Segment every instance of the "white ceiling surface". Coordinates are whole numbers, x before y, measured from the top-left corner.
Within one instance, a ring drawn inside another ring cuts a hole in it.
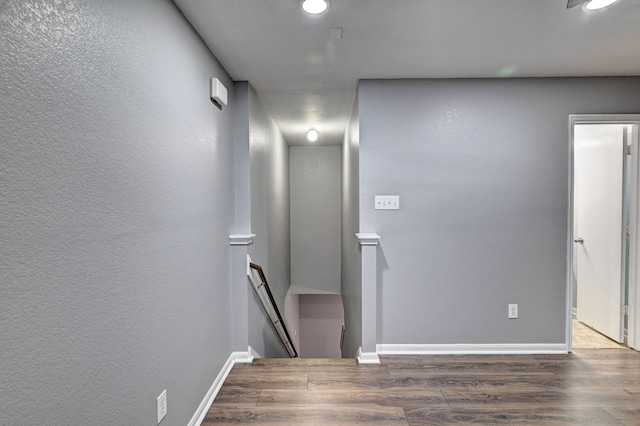
[[[319,130],[321,144],[341,144],[358,79],[530,77],[563,76],[640,75],[640,0],[622,0],[603,11],[587,12],[578,7],[566,10],[566,0],[330,0],[329,11],[316,17],[302,12],[298,0],[174,0],[233,78],[250,82],[276,121],[289,144],[308,144],[304,135],[311,126]],[[331,37],[332,28],[342,28],[342,39]]]

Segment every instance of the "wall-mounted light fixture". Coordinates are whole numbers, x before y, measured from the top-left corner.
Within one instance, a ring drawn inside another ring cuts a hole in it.
[[[310,129],[307,133],[306,138],[307,136],[308,141],[313,142],[317,141],[319,137],[319,133],[314,129]]]
[[[302,0],[301,5],[302,9],[307,13],[315,15],[320,14],[324,12],[328,9],[329,5],[327,0]]]
[[[220,108],[227,105],[228,97],[227,89],[218,78],[211,78],[210,83],[210,100]]]

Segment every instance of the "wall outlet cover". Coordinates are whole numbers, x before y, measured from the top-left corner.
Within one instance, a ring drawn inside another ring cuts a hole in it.
[[[157,398],[157,423],[160,424],[160,423],[166,415],[167,413],[167,399],[166,388]]]

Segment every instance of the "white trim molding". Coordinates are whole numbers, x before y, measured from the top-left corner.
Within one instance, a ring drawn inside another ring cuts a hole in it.
[[[250,356],[252,361],[257,358],[262,358],[262,356],[258,353],[250,346],[248,348],[249,357]]]
[[[253,361],[253,355],[255,352],[250,346],[247,352],[233,352],[229,357],[196,411],[187,426],[200,426],[206,415],[209,408],[215,399],[231,370],[236,363],[249,363]]]
[[[356,233],[356,237],[357,237],[361,245],[378,245],[380,241],[381,238],[379,234],[374,233]]]
[[[573,236],[574,222],[574,154],[574,125],[579,124],[626,124],[632,126],[632,164],[630,192],[632,194],[630,219],[632,230],[629,253],[628,323],[628,346],[638,350],[640,346],[640,271],[637,266],[640,262],[640,200],[637,189],[640,185],[640,166],[638,158],[638,145],[640,145],[640,114],[569,114],[568,130],[569,140],[568,193],[569,207],[567,213],[567,230],[566,295],[566,328],[565,332],[567,345],[570,352],[572,348],[572,319],[574,315],[573,302],[574,293],[576,289],[575,277],[573,271],[575,259]]]
[[[376,345],[376,352],[381,355],[398,355],[431,354],[435,355],[466,354],[567,354],[569,350],[568,346],[563,343],[558,344],[380,344]]]
[[[235,352],[232,354],[235,358],[234,359],[235,363],[252,363],[255,358],[261,358],[261,357],[253,348],[249,346],[247,352]]]
[[[361,363],[379,363],[376,353],[378,313],[377,315],[378,295],[378,274],[377,255],[380,236],[375,233],[355,233],[361,246],[360,250],[361,276],[361,322],[362,326],[360,348],[357,360]]]
[[[357,353],[357,357],[356,357],[359,364],[380,364],[380,360],[378,354],[374,352],[362,352],[362,348],[359,348]]]
[[[253,243],[253,238],[257,235],[253,234],[230,234],[229,237],[230,245],[249,245]]]

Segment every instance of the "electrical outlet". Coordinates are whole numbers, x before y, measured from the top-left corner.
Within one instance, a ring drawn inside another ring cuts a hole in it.
[[[508,318],[511,319],[517,319],[518,317],[518,304],[509,304],[508,307]]]
[[[167,399],[166,388],[157,398],[157,423],[160,424],[160,423],[166,415],[167,413]]]

